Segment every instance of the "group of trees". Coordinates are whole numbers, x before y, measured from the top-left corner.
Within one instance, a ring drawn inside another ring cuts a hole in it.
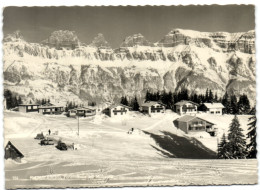
[[[175,103],[176,103],[183,100],[189,100],[199,104],[209,102],[209,103],[214,102],[221,102],[221,98],[220,100],[217,95],[216,93],[214,96],[212,90],[206,90],[205,94],[198,94],[194,92],[195,93],[189,94],[189,93],[187,89],[183,89],[183,90],[173,93],[171,91],[169,92],[162,91],[164,92],[158,92],[152,93],[148,91],[146,92],[145,101],[160,101],[165,104],[167,109],[172,109],[174,104]]]
[[[65,108],[65,112],[69,111],[68,110],[80,107],[84,107],[84,105],[82,104],[77,104],[76,102],[72,101],[68,101],[66,104]]]
[[[130,100],[130,103],[128,100],[126,96],[124,96],[121,98],[121,102],[120,103],[124,105],[128,106],[132,108],[132,110],[137,111],[139,111],[139,107],[140,107],[136,96]]]
[[[248,98],[247,95],[244,94],[239,97],[239,101],[235,95],[230,95],[226,92],[223,97],[222,102],[222,104],[225,106],[225,110],[224,108],[223,113],[232,114],[249,114],[250,112],[250,103]]]
[[[223,111],[224,113],[229,114],[249,114],[250,110],[250,103],[248,97],[244,94],[239,97],[239,101],[235,95],[230,95],[226,92],[223,97],[218,97],[217,93],[214,94],[211,89],[207,89],[205,93],[206,94],[199,94],[195,93],[189,94],[188,90],[187,89],[183,89],[183,90],[174,93],[170,92],[157,92],[153,93],[148,91],[146,92],[145,101],[160,101],[164,104],[165,104],[167,109],[172,109],[174,104],[182,100],[189,100],[194,102],[198,104],[205,103],[221,103],[226,107]]]
[[[240,126],[240,124],[237,115],[234,117],[229,127],[229,129],[227,137],[227,139],[225,134],[224,133],[219,144],[218,145],[218,158],[221,159],[237,159],[252,158],[256,158],[257,153],[256,146],[256,121],[255,108],[253,108],[251,112],[253,116],[249,118],[249,126],[247,136],[249,142],[247,145],[245,135],[243,134],[243,130]]]
[[[36,98],[35,103],[40,105],[44,105],[48,103],[50,103],[50,99],[46,99],[42,98],[44,99],[37,99]]]
[[[22,104],[23,102],[20,96],[17,95],[13,93],[9,90],[5,90],[4,93],[4,97],[6,100],[6,107],[7,109],[11,109],[16,107],[20,105],[18,104]]]

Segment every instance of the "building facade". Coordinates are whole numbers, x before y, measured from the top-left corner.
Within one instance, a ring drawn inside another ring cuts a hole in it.
[[[38,113],[39,112],[41,114],[60,114],[64,112],[64,107],[60,106],[39,106],[38,110],[39,109]]]
[[[19,107],[19,112],[27,113],[28,112],[38,112],[39,105],[37,104],[20,104]]]
[[[69,110],[68,111],[68,116],[71,117],[75,117],[77,116],[82,117],[86,117],[95,116],[96,114],[96,109],[88,108],[77,108]]]
[[[150,114],[161,113],[165,113],[165,105],[159,102],[151,101],[143,103],[140,107],[140,111],[145,114],[152,115]]]
[[[112,105],[108,107],[108,108],[104,110],[104,113],[111,117],[116,117],[116,116],[118,117],[123,115],[127,115],[130,109],[130,107],[120,104],[115,104],[117,105]]]
[[[200,111],[203,111],[209,114],[222,115],[223,113],[223,109],[226,108],[222,105],[224,104],[218,103],[203,103],[199,108]]]
[[[191,101],[188,101],[185,100],[178,102],[175,104],[174,105],[174,111],[179,114],[181,115],[186,114],[192,115],[197,113],[198,109],[198,104]]]
[[[185,115],[173,121],[173,122],[177,128],[178,128],[185,132],[186,134],[200,132],[204,132],[204,131],[209,133],[210,135],[215,136],[216,132],[217,132],[217,128],[214,128],[214,123],[208,121],[198,117],[189,115]]]

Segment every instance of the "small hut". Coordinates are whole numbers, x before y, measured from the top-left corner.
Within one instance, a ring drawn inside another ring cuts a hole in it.
[[[5,148],[5,159],[11,158],[11,159],[15,160],[19,160],[25,156],[12,144],[9,140]]]

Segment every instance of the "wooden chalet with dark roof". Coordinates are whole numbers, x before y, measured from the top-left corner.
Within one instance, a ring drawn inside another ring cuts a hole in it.
[[[20,104],[19,107],[19,112],[25,112],[23,113],[32,112],[38,112],[39,104]]]
[[[162,103],[154,101],[151,101],[143,103],[140,107],[140,111],[143,113],[150,115],[154,113],[164,113],[165,111],[165,105]]]
[[[14,160],[19,160],[25,156],[12,144],[9,140],[7,144],[5,147],[5,159],[9,159],[10,158]]]
[[[179,102],[178,101],[175,105],[174,103],[174,111],[179,114],[181,115],[186,114],[196,114],[198,109],[199,104],[198,106],[198,104],[191,101],[183,100]]]
[[[103,111],[106,114],[111,117],[120,116],[128,114],[128,113],[130,109],[130,107],[125,105],[119,104],[115,104],[108,107],[108,108]]]
[[[177,128],[181,129],[183,131],[187,134],[195,132],[200,132],[204,131],[209,133],[213,136],[215,135],[217,128],[212,127],[215,125],[215,124],[209,121],[196,116],[186,115],[185,115],[173,121],[173,122]]]

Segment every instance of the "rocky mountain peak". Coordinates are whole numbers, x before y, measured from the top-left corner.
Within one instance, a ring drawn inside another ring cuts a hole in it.
[[[138,33],[139,34],[135,34],[131,36],[126,37],[121,45],[121,47],[133,47],[137,45],[142,46],[153,46],[153,44],[146,39],[142,34]]]
[[[88,45],[90,46],[100,48],[108,48],[112,47],[110,45],[106,40],[103,34],[101,33],[99,33],[93,40],[91,44]]]
[[[79,44],[79,40],[75,32],[76,31],[63,30],[59,30],[51,33],[51,34],[47,39],[42,41],[43,44],[51,47],[55,47],[57,49],[67,48],[68,49],[75,49]]]
[[[11,34],[7,34],[7,36],[2,40],[5,42],[13,42],[24,41],[24,39],[20,31],[18,30],[16,31]]]

